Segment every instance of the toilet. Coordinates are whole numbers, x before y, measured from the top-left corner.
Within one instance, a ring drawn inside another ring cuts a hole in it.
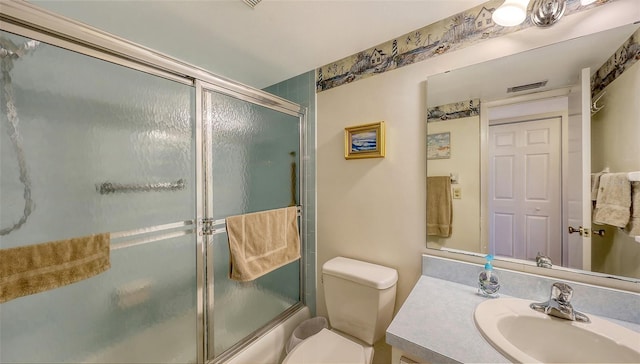
[[[299,343],[284,359],[283,364],[339,363],[344,364],[371,364],[373,357],[373,344],[383,337],[393,315],[396,293],[397,273],[395,269],[357,260],[341,257],[336,257],[326,262],[322,269],[322,278],[329,323],[332,330],[324,329]]]

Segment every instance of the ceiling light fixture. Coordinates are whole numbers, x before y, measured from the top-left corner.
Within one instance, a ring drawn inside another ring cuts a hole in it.
[[[505,0],[505,2],[493,12],[492,17],[493,20],[496,24],[507,27],[508,26],[513,26],[521,24],[526,18],[527,11],[529,0]]]
[[[591,4],[597,1],[595,0],[581,0],[581,5],[584,6]]]
[[[564,14],[566,7],[566,0],[535,0],[532,6],[531,19],[532,23],[539,27],[548,27],[556,23]]]
[[[243,0],[244,3],[253,9],[253,8],[261,2],[261,0]]]

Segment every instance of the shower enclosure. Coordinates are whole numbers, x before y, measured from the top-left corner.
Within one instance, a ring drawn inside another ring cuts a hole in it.
[[[60,18],[23,2],[8,2],[0,10],[1,109],[0,116],[0,250],[101,233],[111,233],[110,269],[89,279],[62,287],[0,303],[0,362],[221,362],[280,320],[304,306],[304,259],[291,263],[247,284],[229,280],[229,253],[223,219],[227,216],[298,205],[302,231],[307,197],[304,192],[305,109],[286,100],[228,81],[100,32]]]

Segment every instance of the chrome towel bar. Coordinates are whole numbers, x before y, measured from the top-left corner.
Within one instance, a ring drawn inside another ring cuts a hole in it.
[[[204,226],[203,231],[204,229],[204,235],[214,235],[226,232],[226,219],[225,218],[216,220],[210,219],[202,219],[201,222]],[[297,206],[297,216],[300,217],[302,216],[302,210],[301,206]],[[201,236],[203,233],[201,231]]]

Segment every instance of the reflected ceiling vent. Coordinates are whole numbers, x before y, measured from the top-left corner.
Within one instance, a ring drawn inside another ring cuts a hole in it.
[[[255,6],[259,4],[262,0],[243,0],[243,2],[253,9]]]
[[[547,80],[534,83],[516,86],[510,87],[507,89],[507,93],[513,93],[518,92],[540,88],[546,86],[546,85],[548,81]]]

